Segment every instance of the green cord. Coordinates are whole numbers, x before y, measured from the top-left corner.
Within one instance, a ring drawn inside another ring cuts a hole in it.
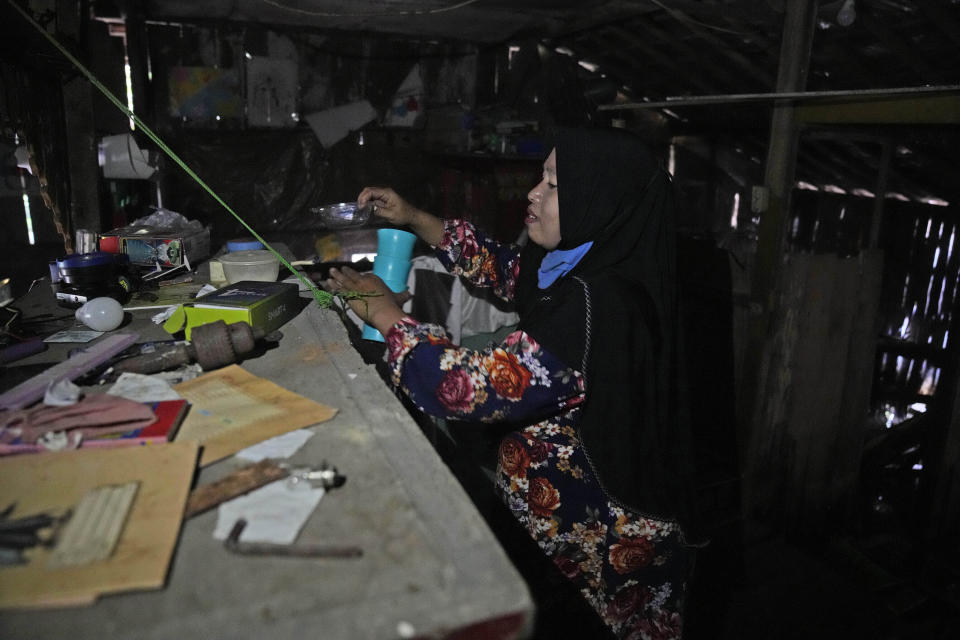
[[[130,110],[108,89],[77,59],[13,0],[8,0],[9,4],[18,12],[75,66],[79,69],[84,76],[119,109],[126,115],[161,149],[235,218],[260,242],[277,257],[280,262],[308,288],[321,308],[330,308],[335,295],[321,289],[297,270],[272,247],[217,194],[138,117],[134,112]],[[370,295],[363,292],[344,292],[340,297],[355,298]]]

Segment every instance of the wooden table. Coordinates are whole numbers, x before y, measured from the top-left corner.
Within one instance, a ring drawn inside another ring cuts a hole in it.
[[[420,637],[506,638],[526,636],[532,627],[533,606],[528,589],[462,488],[376,370],[359,356],[337,314],[310,305],[282,329],[284,336],[277,348],[243,363],[243,367],[290,390],[339,409],[336,418],[311,428],[317,433],[290,461],[305,464],[331,463],[349,478],[344,486],[326,494],[300,534],[297,543],[340,541],[361,546],[365,555],[355,560],[240,556],[229,551],[212,537],[217,512],[211,511],[184,522],[164,590],[107,596],[89,608],[0,612],[0,638],[145,638],[301,638],[348,639]],[[202,469],[198,482],[210,482],[245,464],[233,457]],[[149,321],[150,312],[140,312],[126,330],[140,330],[145,341],[166,335]],[[25,362],[59,358],[54,349]]]

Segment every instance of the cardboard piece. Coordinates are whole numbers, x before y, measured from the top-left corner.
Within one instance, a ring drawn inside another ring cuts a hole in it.
[[[162,268],[178,267],[185,264],[196,264],[210,255],[210,228],[206,227],[198,231],[157,230],[149,231],[141,229],[130,232],[119,230],[119,243],[120,251],[128,255],[132,264],[155,267],[158,263]]]
[[[265,379],[255,376],[235,364],[176,385],[174,389],[192,404],[192,409],[182,424],[175,441],[195,442],[203,446],[200,465],[204,466],[271,437],[328,420],[335,416],[338,410],[291,392]]]
[[[180,305],[166,321],[163,326],[166,331],[172,334],[184,329],[186,340],[190,339],[193,327],[222,320],[229,324],[242,321],[267,333],[279,328],[300,311],[298,285],[289,283],[242,281],[221,288],[197,299],[192,303]]]
[[[56,568],[47,566],[51,550],[37,547],[26,552],[30,563],[0,568],[0,608],[88,605],[101,594],[162,587],[179,533],[185,504],[195,470],[198,450],[196,443],[185,442],[131,448],[79,450],[38,455],[21,455],[0,460],[0,492],[5,506],[15,502],[14,518],[46,512],[61,514],[76,505],[88,490],[104,486],[138,481],[140,486],[114,552],[106,560],[85,565]]]

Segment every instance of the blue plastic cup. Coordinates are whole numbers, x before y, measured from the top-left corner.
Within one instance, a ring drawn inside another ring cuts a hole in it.
[[[399,259],[409,261],[412,256],[412,252],[416,239],[416,235],[402,230],[389,228],[383,228],[377,230],[378,242],[378,256],[385,255],[392,256]]]
[[[378,254],[374,260],[373,273],[382,279],[393,291],[398,292],[406,288],[407,277],[411,268],[411,261],[398,258],[388,255],[380,255]]]
[[[385,342],[384,338],[380,332],[369,325],[365,324],[362,331],[362,338],[366,340],[376,341],[381,342]]]
[[[412,264],[409,259],[404,260],[388,255],[383,256],[378,254],[374,261],[373,273],[382,279],[391,290],[397,293],[407,289],[407,278]],[[385,342],[382,333],[370,326],[365,324],[362,333],[363,339]]]
[[[373,273],[382,279],[391,290],[397,293],[407,289],[407,279],[411,266],[412,251],[416,238],[415,234],[396,229],[383,228],[378,230],[378,252],[374,260]],[[384,338],[379,331],[365,324],[362,333],[362,338],[375,341],[384,342]]]

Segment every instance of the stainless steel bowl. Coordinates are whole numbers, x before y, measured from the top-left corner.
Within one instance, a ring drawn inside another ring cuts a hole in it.
[[[372,208],[369,204],[361,208],[354,202],[343,202],[329,205],[310,208],[310,212],[321,225],[326,228],[334,228],[357,227],[366,224],[372,214]]]

